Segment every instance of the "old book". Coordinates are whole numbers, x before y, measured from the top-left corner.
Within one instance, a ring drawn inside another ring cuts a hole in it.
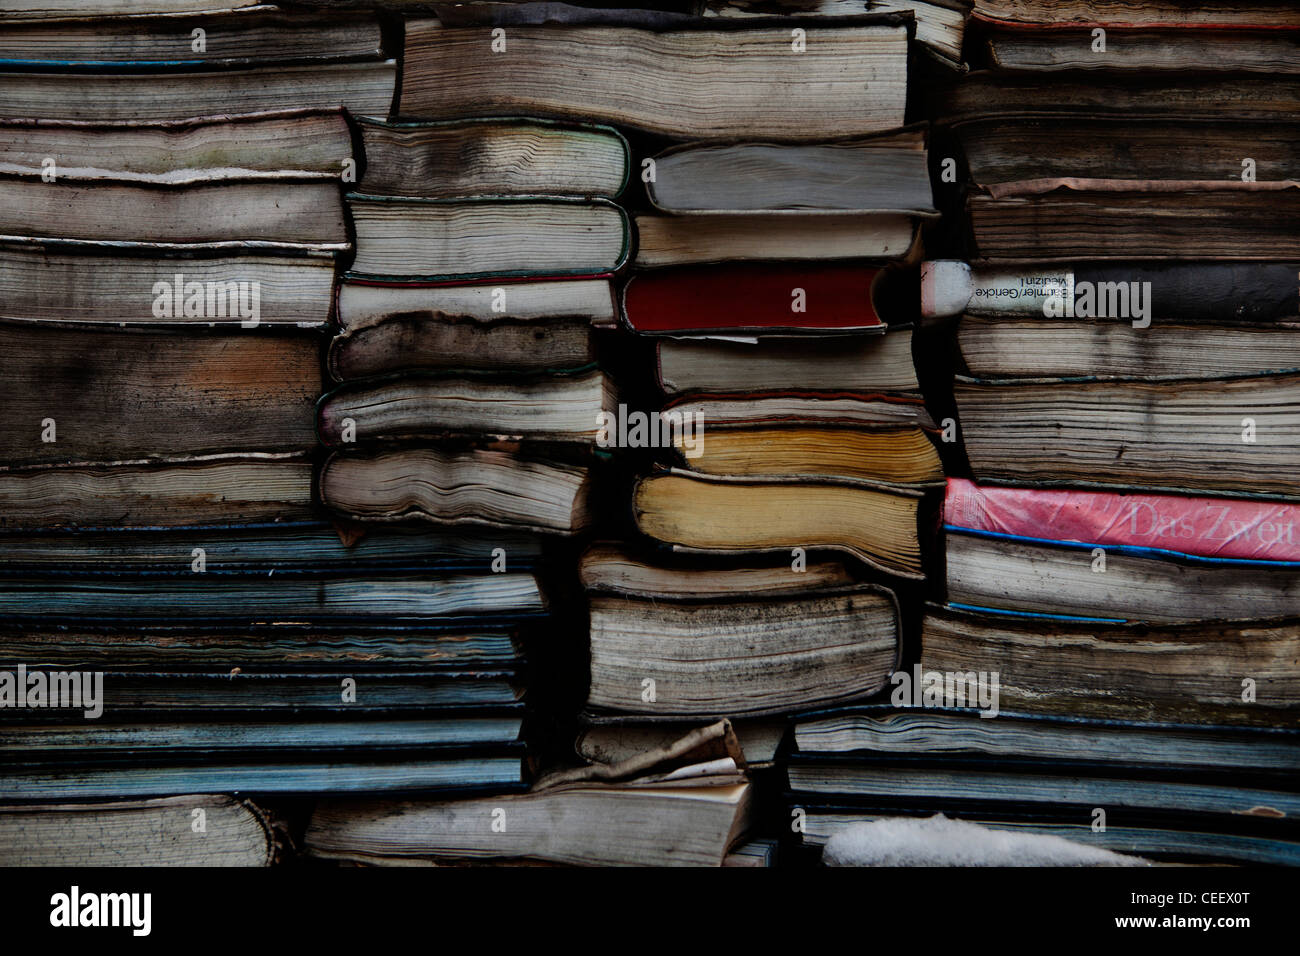
[[[521,652],[516,630],[525,622],[543,616],[543,602],[525,585],[513,584],[513,591],[498,590],[495,606],[489,604],[415,622],[385,621],[381,615],[363,610],[354,618],[329,616],[322,601],[321,614],[295,615],[290,620],[255,623],[255,613],[239,620],[154,623],[134,621],[127,628],[114,621],[78,621],[44,625],[27,620],[4,627],[5,651],[14,660],[38,660],[47,666],[121,670],[127,666],[147,672],[228,672],[235,669],[269,674],[289,667],[297,672],[337,670],[352,665],[395,675],[444,670],[509,670],[518,667]],[[151,613],[147,594],[131,612],[139,619]],[[369,589],[378,601],[385,592],[382,580]]]
[[[509,199],[429,200],[353,195],[348,198],[356,229],[357,254],[352,269],[359,274],[422,277],[597,275],[616,271],[627,258],[630,240],[626,213],[606,200],[585,201],[538,197]]]
[[[508,56],[491,57],[491,26],[446,27],[434,19],[407,22],[400,111],[405,116],[440,119],[504,113],[604,121],[684,138],[805,139],[869,133],[902,125],[905,102],[907,29],[886,17],[883,22],[854,25],[807,25],[805,53],[791,55],[791,33],[787,25],[703,23],[697,28],[653,30],[611,26],[521,25],[509,27]],[[640,63],[634,79],[628,72],[629,61]],[[576,56],[585,65],[581,72],[572,68]]]
[[[1295,54],[1300,35],[1300,23],[1289,29],[1275,22],[1259,29],[1240,28],[1218,29],[1208,23],[1192,29],[1156,27],[1143,22],[1133,26],[1119,25],[1105,27],[1105,44],[1099,49],[1094,32],[1096,26],[1055,24],[1050,28],[999,24],[985,34],[990,65],[1002,70],[1047,71],[1073,70],[1160,71],[1212,70],[1276,74],[1300,72]]]
[[[581,556],[578,567],[579,579],[589,593],[668,598],[689,598],[701,601],[726,598],[741,594],[753,597],[779,596],[794,591],[842,589],[856,582],[841,562],[815,560],[806,566],[797,580],[791,580],[789,564],[785,563],[769,566],[753,565],[716,567],[716,562],[702,563],[683,555],[670,565],[640,558],[616,545],[601,542],[590,547]]]
[[[0,247],[0,318],[7,322],[69,325],[183,326],[252,327],[256,325],[322,327],[330,322],[334,272],[333,254],[291,256],[234,254],[188,258],[150,254],[121,255],[118,244],[106,242],[51,249],[38,242]]]
[[[1165,379],[1156,381],[986,380],[959,379],[954,389],[965,445],[975,479],[1065,485],[1081,482],[1167,490],[1213,490],[1260,495],[1297,495],[1295,450],[1300,442],[1300,375],[1287,373],[1219,379]]]
[[[500,450],[413,448],[366,455],[333,454],[322,468],[318,484],[321,501],[328,508],[362,522],[420,519],[436,523],[481,525],[567,534],[581,530],[589,521],[589,476],[587,467],[556,463]]]
[[[1300,99],[1300,80],[1287,74],[1274,78],[1257,74],[1173,73],[1101,73],[1093,71],[1046,76],[1032,73],[1020,74],[980,71],[967,75],[947,93],[939,109],[938,122],[947,124],[987,117],[1025,117],[1117,117],[1129,120],[1152,119],[1166,120],[1291,122]]]
[[[535,578],[528,573],[474,575],[337,577],[269,576],[247,577],[191,575],[192,579],[57,579],[50,581],[6,577],[0,580],[0,606],[7,616],[29,618],[151,621],[159,624],[178,617],[250,624],[333,622],[414,622],[488,614],[507,614],[541,610],[544,606]]]
[[[206,117],[160,122],[87,123],[40,120],[6,120],[0,123],[0,173],[36,178],[49,174],[47,159],[57,157],[53,170],[57,180],[141,182],[180,185],[210,181],[264,179],[327,179],[338,181],[353,153],[349,128],[341,109],[318,111],[298,111],[240,117]]]
[[[169,73],[166,84],[160,84],[155,73],[92,73],[0,72],[0,115],[7,117],[93,121],[131,120],[140,121],[178,120],[196,116],[255,114],[284,110],[343,108],[358,115],[386,115],[392,103],[397,73],[394,60],[256,67],[251,69]]]
[[[813,333],[882,332],[886,329],[872,293],[884,270],[853,264],[748,264],[662,269],[633,276],[622,289],[622,310],[625,323],[636,333],[650,335],[785,333],[804,335]]]
[[[371,324],[345,330],[330,342],[326,365],[333,380],[341,382],[391,373],[461,370],[536,372],[554,369],[574,369],[592,365],[598,358],[591,319],[584,316],[508,318],[450,314],[429,310],[395,314]]]
[[[481,196],[539,195],[616,198],[630,177],[631,156],[626,140],[613,127],[524,118],[482,118],[436,122],[388,122],[363,117],[359,121],[367,164],[359,189],[369,195],[414,196],[445,199]]]
[[[865,4],[859,0],[745,0],[704,0],[703,15],[722,17],[759,17],[781,15],[841,17],[870,15],[882,12],[911,12],[916,19],[915,38],[924,50],[947,65],[959,67],[961,63],[964,28],[971,5],[963,0],[868,0]]]
[[[1056,541],[1129,548],[1204,558],[1264,562],[1300,562],[1300,506],[1290,502],[1147,494],[1126,489],[1120,492],[981,486],[955,476],[948,479],[944,507],[944,524],[954,530],[994,536],[1051,538]]]
[[[216,10],[232,10],[257,5],[260,0],[0,0],[0,11],[16,18],[60,18],[72,15],[83,16],[202,12]]]
[[[590,594],[590,685],[587,708],[656,718],[717,715],[740,716],[779,713],[865,697],[881,689],[897,662],[900,649],[898,607],[893,592],[867,584],[824,590],[799,589],[792,579],[785,592],[705,598]],[[653,681],[654,700],[645,701],[645,680]]]
[[[724,427],[716,423],[706,426],[708,436],[695,448],[687,448],[681,435],[674,439],[674,448],[684,466],[707,475],[766,476],[790,475],[858,479],[891,483],[934,483],[943,481],[943,468],[934,444],[922,428],[889,426],[861,427],[830,426],[813,422],[789,423],[776,426]]]
[[[183,714],[204,718],[243,714],[261,716],[274,712],[289,714],[299,712],[369,714],[480,709],[507,712],[517,708],[525,693],[514,670],[430,670],[396,674],[348,665],[340,668],[297,671],[286,669],[264,672],[246,672],[237,667],[219,671],[175,673],[116,669],[96,673],[103,692],[97,703],[115,719],[153,720],[158,716]],[[51,674],[20,664],[15,667],[18,689],[26,679],[28,697],[39,693],[39,686],[52,687],[67,674]],[[74,720],[87,719],[96,709],[74,699],[74,709],[62,709],[61,716]],[[39,720],[61,714],[59,708],[44,706],[32,715]],[[7,679],[1,686],[7,700],[13,699],[15,682]],[[348,699],[349,680],[360,689],[355,699]]]
[[[584,318],[597,327],[613,326],[617,315],[610,281],[604,278],[588,279],[555,278],[530,281],[516,279],[475,283],[422,283],[399,280],[382,281],[348,275],[338,286],[337,321],[345,332],[399,317],[408,317],[412,314],[471,318],[480,322],[516,321],[523,322],[542,319]]]
[[[1300,727],[1300,684],[1295,663],[1300,630],[1294,621],[1194,621],[1178,624],[1144,624],[992,613],[927,605],[923,627],[921,665],[925,670],[956,673],[999,672],[999,708],[1007,712],[1168,723]],[[1243,700],[1243,674],[1256,681],[1257,695],[1249,701]]]
[[[1300,26],[1300,19],[1294,10],[1258,0],[1207,0],[1192,5],[1178,0],[1146,0],[1139,9],[1143,22],[1178,27],[1195,27],[1212,25],[1253,26]],[[1134,6],[1124,0],[975,0],[974,17],[980,20],[1032,24],[1080,24],[1123,25],[1133,23]]]
[[[0,751],[15,759],[31,760],[53,756],[128,754],[145,760],[180,754],[192,756],[238,754],[242,751],[281,751],[296,752],[353,750],[380,754],[410,748],[504,748],[519,744],[522,716],[464,714],[452,716],[428,716],[415,718],[317,719],[306,721],[293,716],[276,719],[198,721],[160,721],[148,724],[113,723],[102,720],[69,724],[0,724]]]
[[[597,443],[603,416],[615,414],[616,400],[613,381],[596,368],[561,374],[514,376],[425,373],[345,384],[322,396],[318,408],[318,435],[327,446],[338,447],[353,442],[434,439],[450,436],[491,436],[503,439]]]
[[[664,339],[657,344],[659,382],[664,391],[671,395],[687,392],[814,391],[871,393],[878,391],[912,392],[919,388],[912,359],[912,331],[905,326],[892,328],[887,335],[827,338],[819,341],[767,338],[752,342],[699,339]]]
[[[968,315],[972,316],[1045,319],[1052,307],[1061,306],[1061,315],[1074,319],[1107,318],[1170,323],[1180,326],[1195,322],[1216,325],[1274,322],[1293,325],[1300,319],[1300,299],[1295,288],[1300,262],[1143,262],[1047,264],[1020,261],[982,267],[955,260],[934,260],[921,265],[921,314],[928,316]]]
[[[207,10],[200,15],[187,11],[173,13],[159,11],[150,16],[122,11],[120,16],[73,16],[66,18],[6,18],[0,26],[0,58],[9,66],[40,66],[60,68],[113,65],[130,68],[219,66],[371,57],[378,59],[382,54],[380,24],[375,16],[352,12],[326,18],[307,12],[260,5],[231,10]],[[203,29],[203,43],[197,43],[192,30]]]
[[[345,251],[351,247],[343,217],[342,199],[336,183],[307,181],[289,186],[272,182],[205,184],[177,187],[96,182],[76,185],[17,180],[0,181],[0,240],[24,242],[36,239],[46,242],[112,242],[121,247],[215,250],[279,250],[300,253]]]
[[[1028,377],[1033,378],[1079,377],[1098,378],[1220,378],[1282,372],[1300,367],[1300,327],[1280,327],[1275,324],[1249,325],[1238,322],[1221,326],[1157,323],[1136,329],[1131,321],[1098,319],[992,318],[964,316],[957,329],[957,343],[967,372],[978,378]]]
[[[96,330],[13,325],[0,329],[0,347],[8,358],[12,419],[0,432],[0,458],[7,466],[77,462],[137,461],[234,452],[304,452],[312,450],[311,408],[321,388],[317,342],[307,335],[194,335],[114,329]]]
[[[1145,181],[1184,180],[1222,181],[1240,176],[1242,169],[1241,142],[1249,142],[1257,181],[1300,180],[1300,125],[1284,122],[1235,121],[1230,117],[1127,120],[1113,117],[1080,117],[988,117],[954,124],[974,183],[984,186],[1038,179],[1075,178]]]
[[[635,266],[645,268],[750,260],[807,260],[856,259],[884,261],[906,258],[915,251],[918,232],[915,220],[906,214],[829,214],[813,217],[793,217],[770,212],[741,215],[725,214],[699,216],[636,215],[635,220],[637,239]]]
[[[855,394],[851,392],[827,393],[789,391],[785,392],[757,392],[684,395],[667,403],[663,410],[666,415],[674,412],[691,416],[720,427],[771,426],[791,423],[870,426],[878,425],[915,426],[929,431],[935,426],[920,396]]]
[[[957,532],[949,526],[946,540],[948,600],[954,604],[1120,621],[1172,621],[1262,619],[1291,615],[1300,591],[1300,564],[1294,561],[1264,561],[1204,558],[1175,551],[1059,541],[1041,538]]]
[[[266,816],[250,802],[223,795],[187,795],[167,798],[102,803],[24,804],[0,807],[0,861],[7,866],[263,866],[271,864],[277,852],[277,838]],[[207,824],[206,833],[193,830],[195,809],[203,810]]]
[[[793,145],[754,143],[726,144],[686,144],[655,156],[655,177],[646,186],[650,201],[658,210],[672,214],[710,215],[752,213],[785,213],[789,215],[904,213],[920,217],[938,216],[932,202],[923,131],[912,129],[865,139]]]
[[[1074,766],[1172,768],[1201,771],[1231,771],[1283,775],[1300,771],[1300,741],[1293,732],[1236,730],[1055,718],[1020,717],[1000,714],[993,724],[971,713],[930,709],[902,710],[880,707],[854,710],[847,708],[797,722],[794,735],[800,753],[889,755],[974,760],[986,757],[1000,761],[1069,763]]]
[[[63,767],[59,765],[12,765],[0,786],[0,794],[9,799],[22,798],[46,800],[139,797],[176,793],[250,792],[260,794],[284,794],[466,791],[489,789],[519,789],[523,781],[520,757],[463,756],[428,759],[412,756],[384,762],[343,758],[289,761],[284,760],[226,763],[209,758],[191,764],[154,764]]]
[[[1261,817],[1292,817],[1300,806],[1300,797],[1286,791],[1183,780],[1172,781],[1135,778],[1073,776],[1044,767],[1039,773],[1005,771],[993,768],[901,767],[834,761],[806,761],[793,758],[788,770],[792,791],[820,795],[837,794],[865,800],[884,800],[894,806],[939,805],[1043,807],[1057,812],[1067,807],[1086,813],[1099,806],[1121,811],[1139,811],[1164,816],[1232,817],[1248,813]]]
[[[845,552],[882,571],[910,578],[922,578],[919,533],[920,492],[910,488],[843,479],[715,476],[672,470],[640,479],[633,494],[633,513],[639,530],[650,537],[681,550],[727,554],[750,551],[784,551],[822,548]]]
[[[175,793],[221,793],[230,791],[275,794],[410,792],[519,788],[522,781],[522,762],[518,756],[445,756],[435,759],[411,755],[388,761],[339,757],[331,759],[298,760],[270,759],[232,763],[210,758],[197,762],[176,764],[94,765],[69,767],[56,764],[12,764],[0,785],[0,797],[44,800],[143,797]]]
[[[179,462],[132,462],[0,469],[0,530],[192,528],[307,521],[317,519],[312,500],[312,462],[304,456],[295,454],[262,453],[211,456]]]
[[[1096,188],[1100,183],[1086,182],[1081,189],[1051,181],[1034,181],[1008,195],[971,197],[969,209],[978,255],[992,259],[1039,257],[1046,260],[1083,258],[1110,259],[1149,257],[1163,259],[1293,259],[1299,257],[1300,183],[1215,183],[1212,188],[1174,191],[1180,184],[1132,183],[1120,188]]]
[[[274,574],[368,569],[431,570],[466,573],[490,569],[492,549],[503,546],[510,555],[512,569],[523,568],[540,560],[540,543],[528,535],[479,528],[470,536],[448,529],[395,527],[344,536],[323,521],[265,527],[208,529],[198,536],[187,530],[168,530],[65,533],[6,533],[0,551],[0,571],[7,573],[64,571],[85,574],[145,573],[186,577],[195,573],[195,547],[201,547],[203,573],[220,574],[255,573]]]

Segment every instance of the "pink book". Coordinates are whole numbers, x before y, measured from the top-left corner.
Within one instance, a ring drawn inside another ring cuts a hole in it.
[[[1259,561],[1300,561],[1300,504],[1154,494],[1123,494],[1075,490],[1033,489],[978,485],[966,479],[949,478],[944,505],[944,522],[949,527],[980,532],[1088,544],[1157,549],[1210,558]]]

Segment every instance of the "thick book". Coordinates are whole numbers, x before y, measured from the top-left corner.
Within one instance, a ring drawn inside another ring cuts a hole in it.
[[[879,570],[907,578],[922,579],[920,538],[922,492],[911,487],[858,480],[768,476],[746,477],[710,475],[672,469],[641,478],[633,491],[632,510],[639,531],[677,550],[734,555],[743,552],[790,552],[794,549],[826,549],[847,553]]]
[[[1026,488],[975,484],[967,479],[949,477],[944,506],[944,524],[951,530],[1001,537],[1032,538],[1110,547],[1115,546],[1199,557],[1241,561],[1300,563],[1300,506],[1293,503],[1171,495]]]
[[[876,424],[856,426],[809,421],[791,421],[769,426],[753,425],[733,426],[705,421],[703,436],[694,446],[688,446],[681,435],[674,438],[674,450],[682,466],[704,474],[746,476],[800,476],[855,479],[902,484],[940,484],[945,477],[937,449],[926,431],[918,426]]]
[[[356,442],[432,440],[450,436],[490,436],[497,439],[596,444],[601,430],[601,420],[616,413],[616,396],[613,381],[597,368],[561,373],[510,376],[466,373],[428,373],[397,375],[345,384],[322,396],[318,406],[317,429],[322,443],[333,448]]]
[[[6,322],[54,325],[252,328],[258,326],[320,328],[330,324],[334,287],[334,252],[292,256],[224,250],[196,257],[163,254],[159,247],[139,245],[124,256],[120,244],[114,241],[51,247],[39,242],[0,247],[0,318]]]
[[[635,217],[637,240],[634,264],[642,269],[746,261],[809,261],[819,263],[825,260],[850,259],[884,262],[909,259],[919,251],[919,229],[916,218],[904,213],[856,214],[829,213],[818,216],[798,216],[763,212],[743,214],[726,213],[706,216],[678,216],[640,214]]]
[[[1300,491],[1296,476],[1300,444],[1300,373],[1285,373],[1217,379],[1107,380],[1007,380],[981,381],[959,378],[954,388],[963,440],[975,479],[1050,485],[1092,484],[1175,491],[1216,491],[1263,496],[1296,496]]]
[[[883,706],[867,708],[844,708],[802,718],[795,724],[794,741],[800,753],[918,757],[1056,763],[1078,766],[1181,769],[1193,772],[1244,773],[1285,776],[1300,771],[1300,736],[1291,731],[1235,729],[1082,719],[1021,716],[1000,713],[996,719],[986,720],[969,710],[899,709]]]
[[[318,479],[319,497],[324,507],[360,522],[393,522],[417,519],[439,524],[467,524],[565,534],[577,533],[591,521],[589,468],[503,450],[416,447],[366,454],[334,453],[323,466]]]
[[[412,321],[428,316],[431,321],[460,316],[482,322],[530,322],[538,320],[586,319],[595,327],[613,327],[617,314],[612,287],[608,278],[540,277],[536,279],[504,278],[475,282],[422,282],[399,279],[375,279],[348,274],[338,286],[337,321],[344,333],[393,319]]]
[[[99,68],[108,66],[127,69],[200,67],[371,58],[378,59],[382,53],[380,22],[371,14],[352,12],[323,17],[312,12],[259,5],[231,10],[208,10],[199,15],[189,12],[58,18],[5,18],[0,25],[0,63],[12,67]],[[195,29],[202,30],[202,43],[196,41]]]
[[[260,760],[231,763],[210,759],[188,764],[85,765],[74,767],[46,764],[11,764],[0,786],[0,798],[40,800],[126,798],[177,794],[237,792],[259,794],[370,794],[378,792],[427,792],[520,789],[523,782],[522,760],[517,756],[446,756],[433,759],[413,755],[382,762],[371,759]]]
[[[532,574],[509,572],[483,575],[444,575],[412,574],[383,576],[309,578],[271,575],[242,578],[227,576],[210,578],[196,573],[190,579],[42,579],[0,578],[0,613],[13,619],[62,621],[83,620],[166,624],[174,620],[218,622],[228,626],[328,622],[415,623],[480,615],[507,614],[542,610],[545,604]]]
[[[902,126],[906,95],[908,29],[902,21],[885,17],[877,23],[806,25],[804,50],[796,51],[789,23],[700,21],[687,28],[655,30],[613,26],[555,25],[511,25],[502,52],[494,52],[492,26],[446,26],[437,20],[410,20],[406,26],[400,113],[413,118],[445,119],[490,114],[519,114],[607,122],[682,138],[783,140],[864,134]],[[583,63],[583,70],[573,70],[575,58]]]
[[[1068,181],[1036,180],[1006,187],[1000,196],[972,196],[968,207],[978,256],[990,259],[1123,259],[1127,258],[1239,260],[1300,258],[1300,182],[1221,182],[1180,189],[1181,183],[1088,181],[1075,185]]]
[[[312,460],[300,453],[244,453],[216,455],[170,462],[142,461],[0,468],[0,529],[33,531],[54,529],[83,530],[229,527],[235,525],[269,525],[317,520],[312,494]]]
[[[909,129],[872,138],[809,144],[688,144],[671,148],[654,158],[654,177],[646,185],[649,201],[660,211],[671,214],[702,215],[764,213],[799,215],[904,213],[919,217],[936,217],[927,165],[924,130]]]
[[[340,180],[353,156],[350,128],[341,109],[302,110],[238,117],[203,117],[159,122],[123,121],[112,123],[70,122],[44,119],[0,121],[0,173],[36,179],[53,173],[58,181],[114,181],[185,185],[211,181],[273,179],[280,180],[321,179]]]
[[[630,148],[621,134],[612,127],[532,118],[477,118],[436,122],[388,122],[365,117],[358,119],[367,165],[359,189],[368,195],[417,196],[442,199],[518,195],[617,198],[631,175]]]
[[[270,866],[278,854],[278,840],[270,820],[253,803],[229,796],[196,794],[155,799],[109,802],[21,804],[0,807],[0,863],[6,866],[62,866],[112,867],[129,866]],[[200,811],[205,824],[203,831],[195,830],[196,811]]]
[[[1030,614],[1003,613],[927,605],[922,627],[921,669],[945,673],[997,672],[999,676],[999,708],[1005,712],[1177,724],[1276,727],[1300,727],[1300,675],[1295,664],[1300,646],[1300,630],[1295,621],[1229,622],[1194,621],[1182,624],[1147,624],[1083,620]],[[1247,693],[1246,677],[1252,682],[1253,695]]]
[[[11,418],[0,431],[0,458],[6,466],[84,462],[163,460],[233,452],[308,452],[314,447],[311,414],[321,387],[318,340],[309,334],[281,333],[269,336],[239,330],[224,334],[192,334],[114,329],[82,329],[11,325],[0,328],[0,348],[6,356]],[[227,310],[238,313],[245,301]]]
[[[746,594],[694,597],[622,593],[590,595],[590,687],[586,704],[590,710],[662,719],[668,717],[751,716],[786,712],[866,697],[880,690],[897,663],[900,654],[899,611],[894,593],[871,584],[821,589],[805,586],[799,573],[787,570],[785,589]]]
[[[1121,117],[1079,115],[1070,117],[986,117],[952,124],[960,141],[973,182],[982,187],[1036,179],[1075,178],[1137,181],[1220,180],[1242,174],[1242,142],[1248,142],[1257,181],[1282,181],[1300,179],[1300,124],[1289,122],[1238,121],[1231,117],[1128,120]]]
[[[1292,615],[1300,589],[1300,563],[1293,561],[1239,561],[1191,556],[1169,551],[1064,542],[1041,538],[962,532],[949,528],[946,537],[948,599],[955,604],[1123,621],[1181,621],[1283,617]]]
[[[823,332],[829,334],[883,332],[886,328],[872,295],[883,270],[854,264],[801,264],[772,263],[662,269],[633,276],[622,289],[622,311],[627,326],[639,334],[660,335],[789,333],[801,335]]]
[[[395,313],[371,324],[346,329],[331,340],[325,364],[333,380],[343,382],[394,373],[464,370],[524,372],[582,368],[594,364],[598,359],[591,318],[582,315],[550,317],[527,316],[520,318],[447,313],[430,309]]]
[[[351,269],[359,275],[425,278],[539,276],[589,276],[609,274],[622,266],[631,247],[627,213],[607,200],[579,200],[556,197],[472,198],[461,201],[352,195],[348,199],[356,231],[356,257]]]
[[[266,66],[245,69],[170,73],[163,84],[156,73],[94,72],[0,72],[0,115],[7,117],[93,121],[133,120],[142,121],[182,120],[190,117],[253,114],[285,110],[344,108],[357,115],[386,115],[392,104],[396,80],[396,63],[390,59],[353,62]]]
[[[668,396],[691,392],[729,393],[761,391],[791,391],[871,394],[879,392],[915,392],[920,388],[912,356],[912,335],[909,326],[894,326],[885,334],[828,337],[819,340],[764,337],[750,340],[664,338],[657,343],[659,385]]]
[[[780,426],[790,424],[812,425],[891,426],[914,426],[930,432],[936,428],[920,396],[841,392],[790,391],[685,394],[671,400],[663,408],[665,415],[675,413],[692,416],[716,426],[731,428]]]
[[[112,243],[121,248],[190,251],[276,251],[292,254],[343,252],[351,248],[340,191],[336,183],[314,180],[290,184],[276,182],[204,183],[186,186],[98,181],[80,184],[11,179],[0,181],[0,239],[8,242],[79,243]]]

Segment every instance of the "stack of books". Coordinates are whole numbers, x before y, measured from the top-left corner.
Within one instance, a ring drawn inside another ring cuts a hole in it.
[[[1295,177],[1294,83],[1267,75],[1271,46],[1293,44],[1295,24],[1230,4],[1197,11],[1155,3],[1145,24],[1112,3],[975,4],[995,71],[957,84],[942,113],[969,170],[969,259],[929,262],[922,268],[923,313],[954,318],[957,365],[952,408],[972,479],[949,478],[944,509],[947,593],[925,613],[919,664],[895,677],[891,702],[898,710],[828,715],[800,723],[789,782],[823,838],[855,816],[942,810],[1004,826],[1037,828],[1149,857],[1295,863],[1300,837],[1294,823],[1300,768],[1296,755],[1300,702],[1296,551],[1298,412],[1295,373],[1300,196]],[[1193,79],[1163,71],[1209,67],[1220,75]]]
[[[534,539],[510,532],[413,534],[398,525],[367,536],[329,525],[314,499],[315,409],[322,386],[323,330],[331,324],[336,259],[352,252],[342,193],[359,166],[343,107],[387,111],[396,67],[379,58],[379,27],[369,15],[318,17],[263,8],[235,13],[77,20],[8,18],[0,29],[6,68],[0,75],[0,189],[3,193],[0,337],[7,349],[11,411],[0,431],[0,604],[5,622],[0,654],[0,745],[7,767],[0,800],[27,802],[4,809],[5,862],[50,862],[44,843],[63,848],[59,862],[265,863],[276,853],[265,812],[222,795],[520,787],[523,781],[521,629],[544,614]],[[509,573],[488,573],[495,552],[510,554]]]

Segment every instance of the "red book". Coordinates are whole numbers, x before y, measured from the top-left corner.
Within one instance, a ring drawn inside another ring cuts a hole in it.
[[[791,332],[882,332],[886,329],[873,303],[872,290],[883,270],[856,265],[746,264],[739,265],[675,268],[637,275],[627,283],[623,295],[623,316],[631,330],[645,334],[679,334]]]
[[[966,479],[949,478],[944,507],[944,523],[951,528],[1067,542],[1158,549],[1202,557],[1262,561],[1300,561],[1300,504],[1158,494],[1122,494],[1101,492],[980,486]]]

